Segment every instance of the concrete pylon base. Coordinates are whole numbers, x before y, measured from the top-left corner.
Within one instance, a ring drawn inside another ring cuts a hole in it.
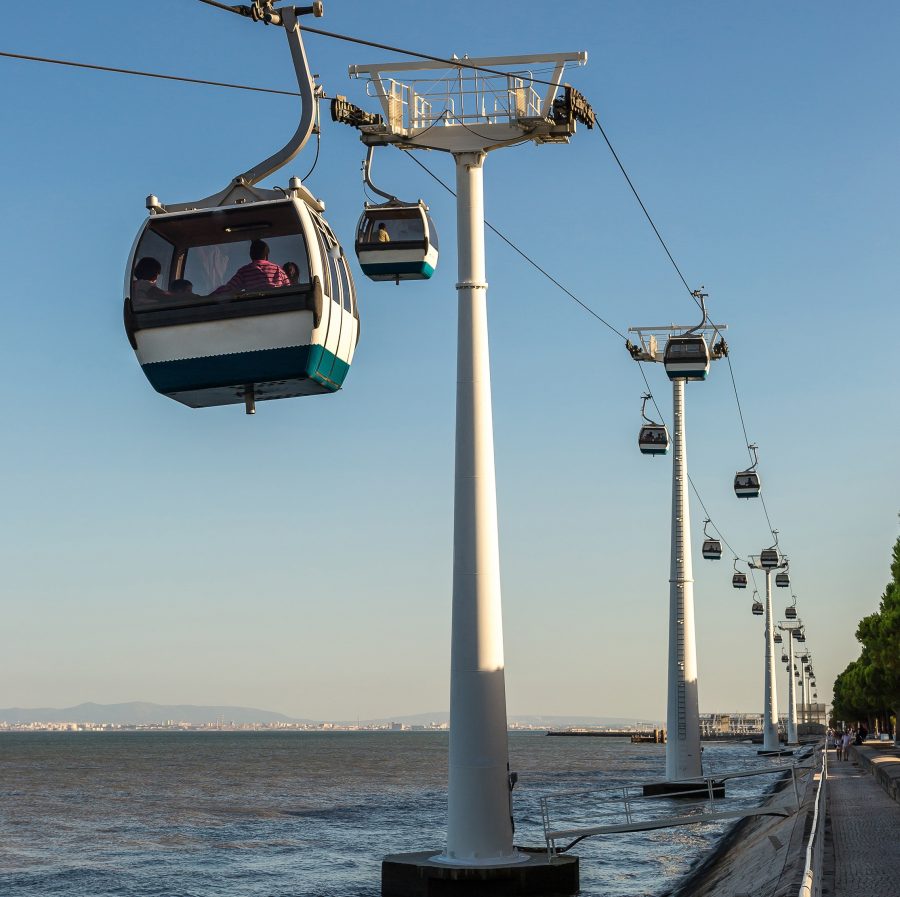
[[[432,850],[420,852],[389,855],[382,860],[381,897],[487,897],[569,897],[579,891],[579,860],[577,856],[563,855],[549,860],[546,853],[527,854],[527,860],[508,865],[487,867],[465,867],[435,862],[433,858],[441,851]]]

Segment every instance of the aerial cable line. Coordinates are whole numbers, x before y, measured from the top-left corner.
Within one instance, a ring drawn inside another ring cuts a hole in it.
[[[486,220],[485,225],[504,241],[518,254],[590,314],[599,320],[608,328],[617,335],[624,338],[623,334],[570,291],[501,232]],[[741,558],[722,533],[721,529],[714,522],[692,478],[688,476],[690,484],[706,516],[722,541],[729,549],[736,560]],[[455,191],[444,181],[411,153],[406,154],[413,161],[448,192],[455,196]],[[643,365],[639,365],[639,370],[646,386],[652,403],[661,421],[665,423],[664,416],[656,401],[644,370]],[[756,588],[755,576],[751,567],[751,577]]]
[[[505,77],[509,76],[510,72],[477,65],[469,62],[464,58],[449,58],[404,48],[300,24],[300,30],[306,32],[342,41],[444,64],[449,68],[463,68],[478,72]],[[246,17],[251,17],[250,7],[243,5],[230,5],[214,0],[198,0],[202,3]],[[562,86],[556,82],[532,77],[527,77],[528,82],[555,87]]]
[[[113,73],[210,86],[295,97],[299,92],[164,74],[31,55],[0,51],[0,57]],[[625,335],[580,299],[493,225],[486,221],[486,226],[530,264],[586,311],[619,337],[626,340]],[[604,130],[598,120],[598,126],[616,162],[681,280],[696,302],[696,298],[686,281]],[[340,39],[446,63],[450,66],[464,67],[493,74],[507,74],[494,70],[465,64],[463,60],[450,60],[379,44],[304,26],[305,30]],[[456,194],[447,184],[410,153],[410,158],[451,194]],[[658,415],[663,419],[643,369],[639,368]],[[237,10],[212,0],[199,0],[204,3],[233,12]],[[743,427],[743,416],[732,371],[733,384]],[[724,537],[718,527],[713,523],[714,527],[734,555],[734,550]],[[691,485],[702,506],[702,499],[692,480]],[[767,509],[763,500],[763,505],[769,526],[772,531]],[[555,85],[551,82],[534,79],[535,83]]]
[[[58,65],[114,73],[138,76],[203,85],[297,97],[300,93],[285,90],[201,79],[113,67],[94,64],[0,51],[0,57]]]
[[[694,290],[689,285],[656,225],[645,204],[641,198],[632,180],[620,159],[598,117],[596,121],[597,127],[634,196],[676,272],[682,283],[696,304],[700,305]]]
[[[734,394],[739,415],[741,425],[750,460],[754,461],[753,453],[750,449],[750,442],[746,426],[732,365],[730,354],[726,358],[728,362],[728,366],[732,382]],[[760,499],[770,533],[775,537],[775,531],[772,524],[762,491],[760,491]]]
[[[625,340],[626,336],[568,289],[498,229],[486,220],[485,225],[511,248],[537,270],[590,314],[619,337]],[[408,157],[418,165],[450,194],[456,196],[455,192],[451,187],[411,153],[407,153]]]

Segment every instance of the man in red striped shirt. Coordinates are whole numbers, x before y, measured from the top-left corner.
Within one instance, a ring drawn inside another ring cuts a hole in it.
[[[290,285],[290,281],[282,267],[269,261],[269,246],[264,240],[256,239],[251,242],[250,249],[251,262],[241,267],[229,281],[214,292],[218,293],[250,291],[249,292],[263,291]]]

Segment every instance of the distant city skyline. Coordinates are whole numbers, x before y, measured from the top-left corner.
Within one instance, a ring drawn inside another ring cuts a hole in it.
[[[353,235],[364,200],[359,135],[323,114],[321,151],[311,147],[265,187],[304,175],[350,259],[360,301],[361,339],[343,390],[331,396],[260,403],[253,419],[234,408],[191,411],[151,391],[121,327],[125,264],[151,192],[172,203],[209,195],[282,144],[296,126],[296,99],[29,63],[0,58],[3,106],[5,328],[8,346],[0,361],[10,391],[0,454],[4,564],[0,705],[33,707],[133,701],[274,707],[295,718],[381,719],[398,710],[449,706],[456,302],[455,210],[452,199],[400,150],[379,150],[377,181],[405,198],[424,197],[441,234],[441,259],[431,282],[396,285],[365,280],[353,255]],[[836,675],[857,655],[856,622],[877,608],[898,530],[896,359],[886,335],[898,331],[897,266],[900,122],[894,113],[900,7],[882,0],[859,11],[832,0],[761,9],[712,3],[570,3],[564,15],[527,3],[513,30],[504,4],[483,4],[475,31],[453,7],[398,0],[388,22],[381,7],[327,3],[322,27],[439,55],[588,50],[588,64],[565,74],[592,104],[691,287],[705,285],[713,317],[730,325],[726,335],[749,439],[758,444],[766,506],[791,564],[792,588],[775,591],[779,614],[795,592],[825,703]],[[644,383],[623,342],[488,232],[487,259],[507,699],[510,716],[533,712],[661,719],[665,716],[671,460],[641,456],[636,445]],[[597,131],[580,128],[569,146],[526,147],[489,156],[485,170],[486,218],[613,326],[697,322],[695,309]],[[195,2],[159,0],[115,9],[61,4],[51,18],[12,16],[4,23],[6,51],[293,90],[284,35]],[[763,626],[749,611],[754,589],[732,590],[730,553],[717,562],[699,556],[705,508],[691,495],[700,709],[762,708]],[[748,459],[728,367],[718,362],[707,381],[687,386],[689,470],[714,523],[741,558],[771,544],[761,503],[736,499],[731,481]],[[327,93],[376,110],[346,66],[397,56],[308,34],[307,51]],[[646,373],[663,414],[672,421],[669,382],[655,364]],[[450,162],[433,152],[416,157],[444,180],[453,180]],[[786,708],[787,673],[778,666],[779,710]]]

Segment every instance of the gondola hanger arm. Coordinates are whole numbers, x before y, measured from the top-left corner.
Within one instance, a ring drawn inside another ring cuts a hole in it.
[[[371,179],[371,173],[375,146],[370,144],[367,149],[366,157],[362,167],[364,178],[364,184],[375,193],[391,202],[399,202],[398,197],[388,193],[378,188]]]
[[[285,6],[275,9],[270,2],[255,2],[250,9],[249,17],[267,24],[273,24],[284,27],[293,61],[301,99],[301,112],[299,124],[294,134],[284,147],[252,168],[234,178],[233,184],[248,186],[253,186],[291,161],[303,148],[313,133],[316,119],[317,91],[310,69],[301,35],[298,17],[307,13],[318,17],[323,14],[323,5],[319,1],[308,7]]]

